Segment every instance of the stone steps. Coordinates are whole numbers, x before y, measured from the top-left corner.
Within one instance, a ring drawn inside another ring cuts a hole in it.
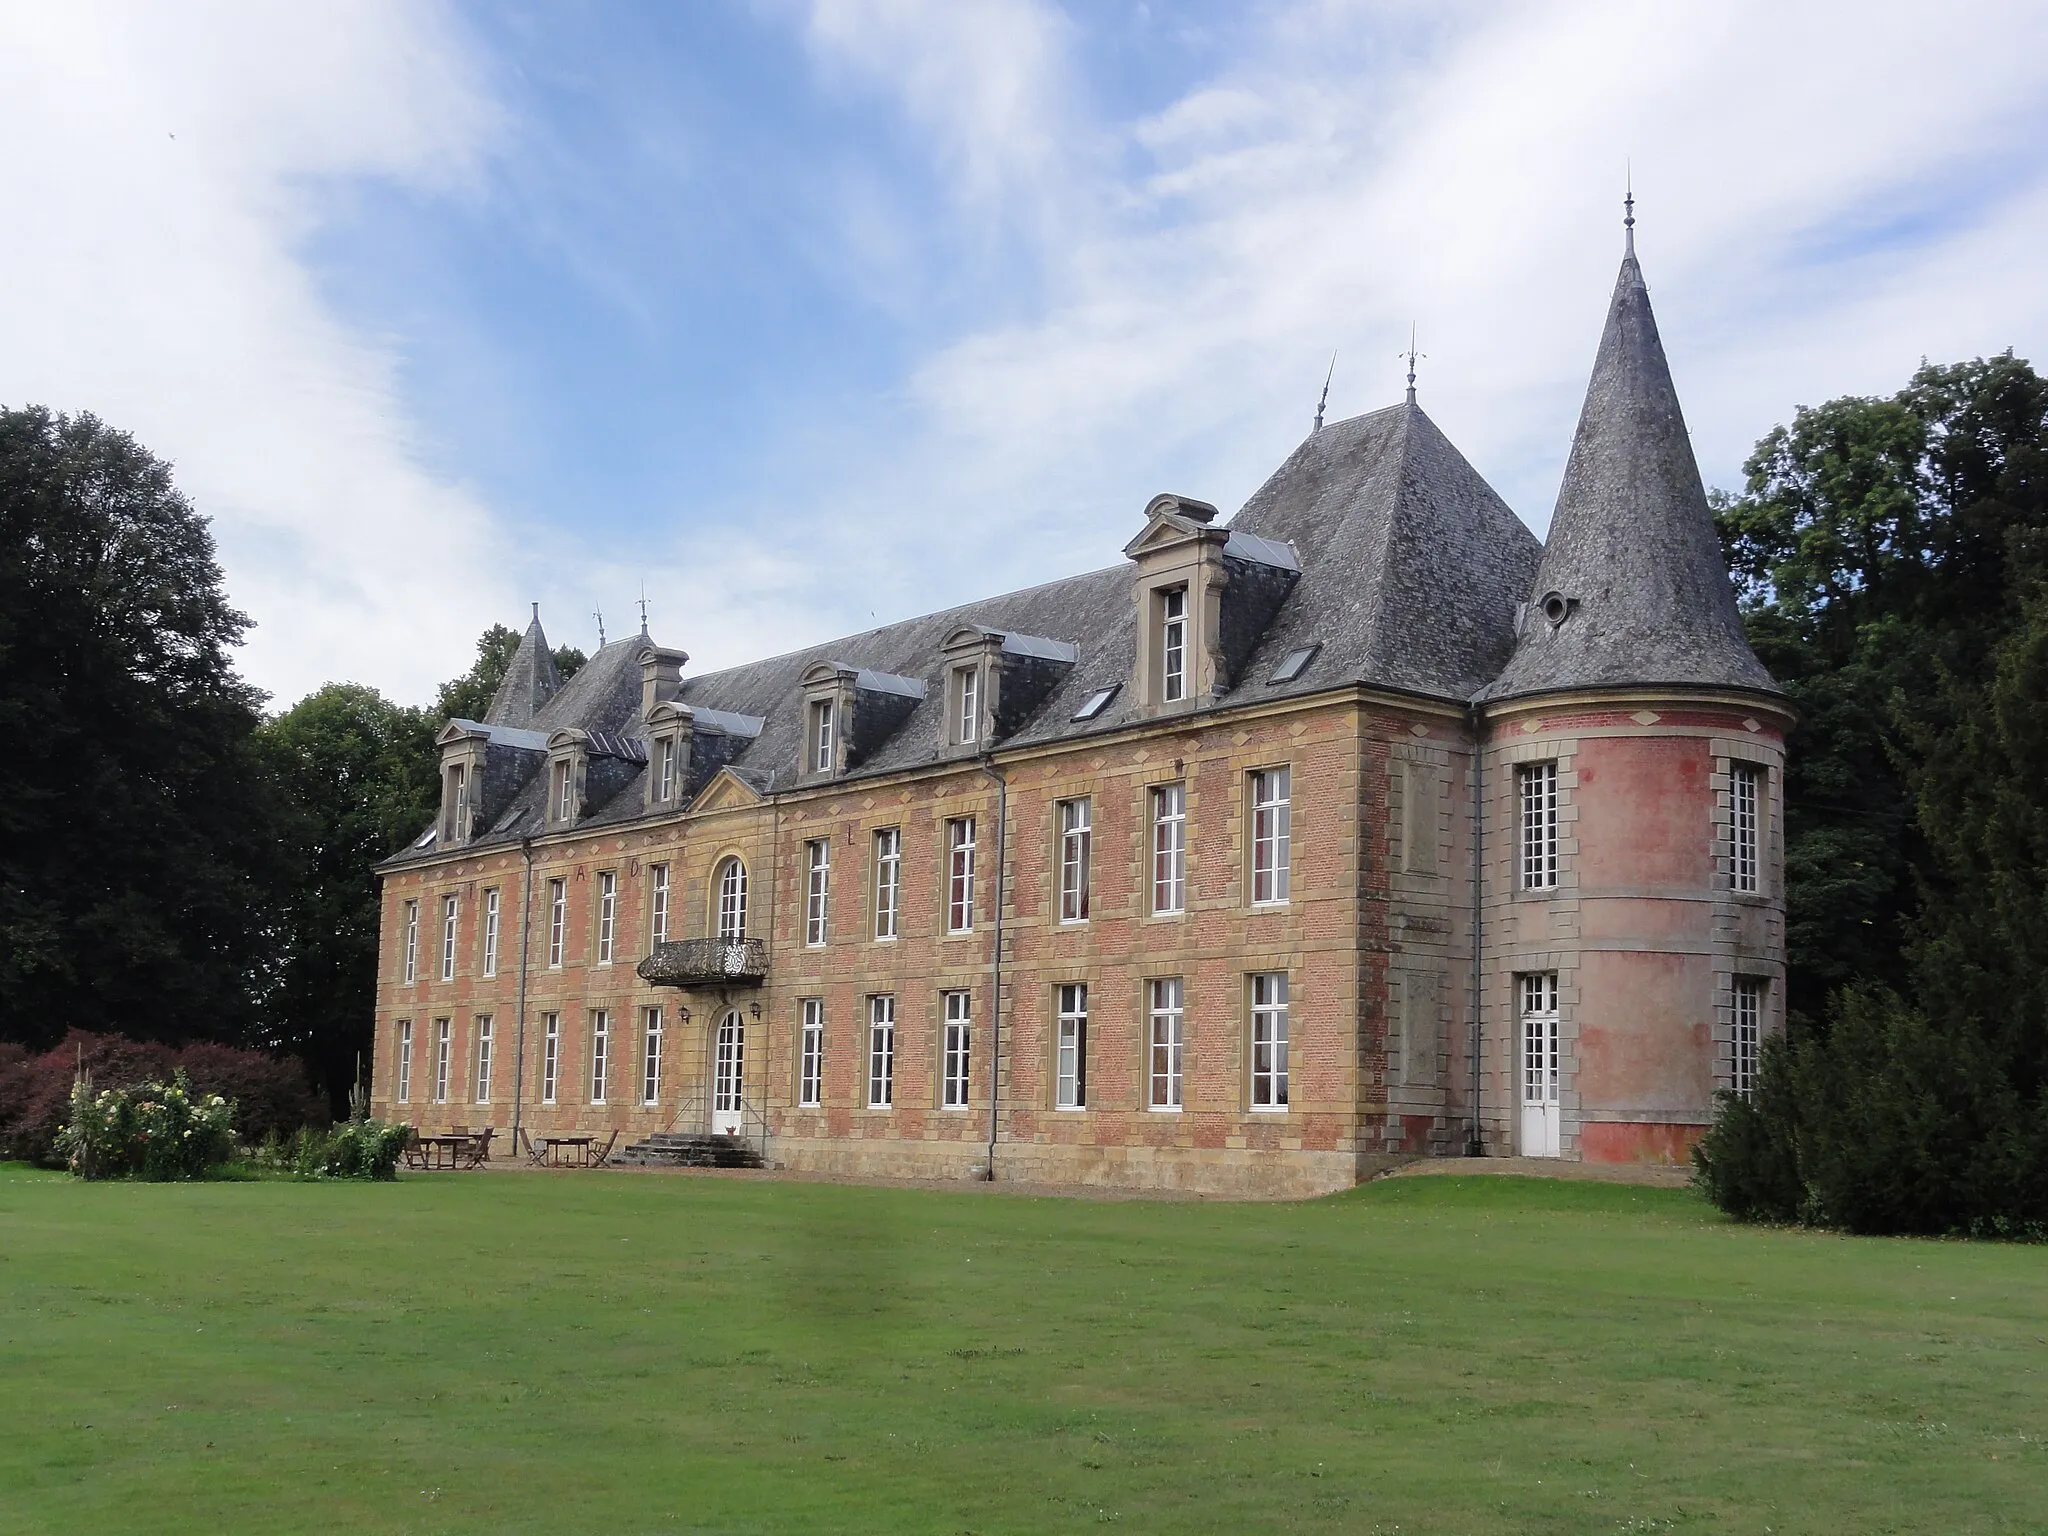
[[[613,1154],[611,1162],[619,1166],[674,1167],[760,1168],[765,1165],[759,1151],[749,1143],[735,1136],[658,1132]]]

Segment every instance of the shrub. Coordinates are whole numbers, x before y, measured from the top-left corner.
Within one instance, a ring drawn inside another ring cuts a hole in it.
[[[99,1083],[115,1088],[169,1080],[181,1066],[199,1094],[222,1096],[239,1104],[239,1129],[250,1138],[288,1134],[304,1124],[325,1124],[326,1108],[310,1089],[302,1062],[295,1058],[201,1042],[178,1050],[162,1044],[73,1030],[51,1051],[31,1055],[17,1046],[0,1047],[0,1156],[51,1164],[64,1162],[54,1143],[68,1115],[72,1086],[81,1066]]]
[[[294,1172],[305,1178],[393,1179],[410,1130],[409,1126],[364,1119],[348,1121],[329,1130],[302,1129],[291,1144],[290,1161]]]
[[[1716,1122],[1695,1152],[1695,1182],[1717,1206],[1742,1220],[1793,1221],[1868,1234],[1956,1234],[2048,1237],[2048,1105],[2026,1102],[2001,1069],[1998,1053],[1971,1029],[1939,1029],[1887,987],[1845,988],[1834,1000],[1826,1034],[1766,1045],[1753,1099],[1723,1098]]]
[[[76,1175],[89,1179],[133,1177],[159,1181],[200,1178],[235,1155],[234,1105],[221,1096],[197,1094],[181,1069],[169,1081],[95,1091],[89,1074],[81,1075],[74,1084],[69,1119],[56,1138],[56,1147]]]

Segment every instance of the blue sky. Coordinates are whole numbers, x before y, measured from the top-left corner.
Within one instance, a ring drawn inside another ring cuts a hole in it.
[[[692,3],[80,4],[0,6],[0,130],[23,151],[0,166],[0,197],[34,214],[0,224],[0,401],[94,410],[166,456],[218,535],[231,594],[257,621],[241,663],[281,703],[337,677],[416,701],[465,664],[475,633],[539,600],[552,637],[591,647],[600,606],[614,636],[633,627],[644,582],[656,635],[711,668],[1116,559],[1151,494],[1171,488],[1234,508],[1303,436],[1334,347],[1333,416],[1397,400],[1409,323],[1420,327],[1423,405],[1535,529],[1546,525],[1617,257],[1622,169],[1633,163],[1644,260],[1707,482],[1734,487],[1748,446],[1802,402],[1896,388],[1920,359],[2045,350],[2048,200],[2048,16],[2035,4],[1435,3],[1281,0],[1233,5],[1025,0],[696,0]]]

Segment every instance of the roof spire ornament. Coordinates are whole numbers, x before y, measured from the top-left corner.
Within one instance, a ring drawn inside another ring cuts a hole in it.
[[[640,611],[641,629],[640,633],[643,638],[647,638],[649,634],[648,617],[648,603],[643,579],[641,597],[637,600]]]
[[[1337,353],[1334,348],[1332,358],[1315,415],[1313,431],[1318,432],[1323,428],[1328,395],[1333,374]]]
[[[1635,218],[1633,213],[1632,170],[1625,161],[1625,216],[1624,220],[1625,238],[1625,257],[1635,256],[1634,233]]]
[[[593,613],[598,629],[599,650],[603,649],[606,643],[606,639],[601,608],[596,608]]]
[[[1407,389],[1405,402],[1412,407],[1417,404],[1415,364],[1418,358],[1426,358],[1427,354],[1420,354],[1416,349],[1416,327],[1411,321],[1411,331],[1410,346],[1404,353],[1396,355],[1407,360],[1408,367],[1406,378]]]

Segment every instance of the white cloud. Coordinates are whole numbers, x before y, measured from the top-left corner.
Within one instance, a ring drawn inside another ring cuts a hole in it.
[[[2048,119],[2048,13],[2029,5],[1806,4],[1719,0],[1645,7],[1609,0],[1437,11],[1318,1],[1277,10],[1222,67],[1151,116],[1109,124],[1088,116],[1056,18],[1040,6],[1028,111],[1046,116],[1027,164],[1030,195],[1057,203],[1036,253],[1047,301],[1030,317],[965,334],[925,359],[909,382],[914,426],[874,459],[836,511],[863,534],[841,552],[888,614],[1111,560],[1150,492],[1171,487],[1234,507],[1304,434],[1331,347],[1339,348],[1335,416],[1398,400],[1401,346],[1420,323],[1423,403],[1534,527],[1546,524],[1617,262],[1623,162],[1633,161],[1643,255],[1707,478],[1731,486],[1754,438],[1802,401],[1897,388],[1922,352],[1946,358],[2048,340],[2048,301],[2034,256],[2048,241],[2048,171],[2033,150]],[[999,158],[1014,111],[984,115],[973,103],[1018,101],[1006,52],[977,50],[869,7],[833,4],[811,42],[900,92],[905,118],[928,128],[942,163]],[[984,181],[970,177],[957,216],[979,220]]]
[[[0,401],[95,413],[175,463],[179,485],[213,521],[232,599],[257,620],[243,669],[283,702],[335,675],[375,682],[402,697],[423,698],[490,619],[518,609],[495,564],[488,516],[475,494],[424,471],[395,389],[398,347],[350,333],[324,300],[299,253],[349,180],[377,177],[432,195],[465,186],[495,131],[491,105],[443,13],[412,0],[332,6],[252,4],[21,4],[0,9],[0,180]]]

